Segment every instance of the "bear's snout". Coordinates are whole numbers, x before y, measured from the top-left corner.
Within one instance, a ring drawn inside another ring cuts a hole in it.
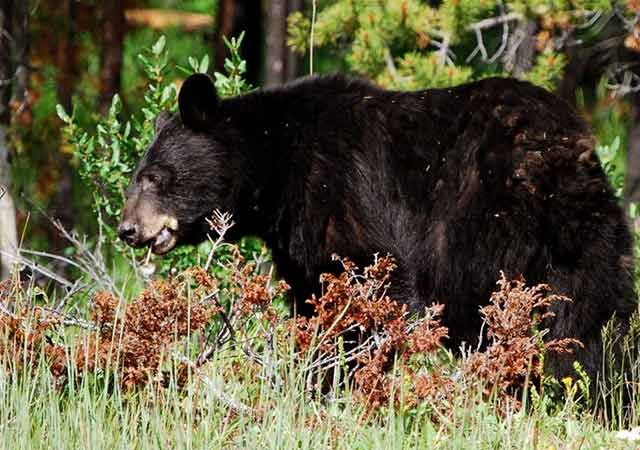
[[[118,230],[118,237],[128,245],[136,248],[149,246],[154,254],[163,254],[171,250],[178,243],[178,220],[173,214],[160,210],[156,202],[137,195],[127,200]]]
[[[121,222],[118,228],[118,235],[120,239],[129,245],[135,245],[137,240],[137,228],[136,224],[126,220]]]

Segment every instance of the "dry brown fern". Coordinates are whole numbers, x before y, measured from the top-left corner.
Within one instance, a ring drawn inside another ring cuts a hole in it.
[[[121,302],[109,293],[99,293],[94,296],[92,304],[92,317],[98,328],[98,332],[89,336],[79,354],[76,363],[78,371],[82,372],[108,368],[120,374],[120,380],[124,388],[129,389],[146,384],[153,380],[162,381],[161,372],[162,364],[166,357],[171,358],[170,352],[173,345],[190,334],[200,331],[208,324],[219,309],[208,297],[216,288],[216,281],[199,268],[194,268],[171,280],[153,282],[134,300],[130,303]],[[190,293],[192,281],[196,282],[195,290]]]

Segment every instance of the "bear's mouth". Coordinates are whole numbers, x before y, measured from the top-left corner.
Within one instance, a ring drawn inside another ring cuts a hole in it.
[[[155,236],[148,240],[148,244],[150,247],[152,252],[157,255],[162,255],[174,248],[177,242],[176,231],[166,226],[164,226]]]

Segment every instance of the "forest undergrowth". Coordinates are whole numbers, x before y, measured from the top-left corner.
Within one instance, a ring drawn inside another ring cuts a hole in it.
[[[487,306],[482,308],[484,345],[453,352],[446,347],[448,331],[441,321],[444,305],[434,304],[415,317],[387,293],[396,266],[391,255],[375,256],[370,266],[360,268],[346,258],[335,257],[344,270],[338,275],[324,274],[321,279],[322,295],[308,299],[315,313],[309,317],[291,316],[286,297],[289,286],[275,277],[271,265],[245,258],[237,245],[224,241],[224,234],[232,225],[230,216],[216,213],[211,222],[215,241],[205,263],[162,278],[144,278],[144,271],[132,272],[140,285],[137,293],[109,277],[98,249],[82,248],[76,263],[84,274],[102,274],[101,289],[85,294],[77,287],[59,291],[43,289],[22,271],[0,286],[0,448],[13,448],[11,440],[22,440],[27,448],[45,447],[52,426],[98,424],[67,439],[60,448],[84,446],[94,441],[97,447],[108,447],[122,438],[117,428],[134,426],[141,436],[127,435],[126,447],[155,448],[230,446],[236,448],[420,448],[469,448],[476,445],[504,448],[569,448],[573,445],[628,445],[638,421],[635,405],[635,381],[619,377],[593,392],[587,375],[576,364],[576,376],[557,380],[544,374],[544,358],[553,352],[570,353],[582,344],[574,339],[545,340],[545,320],[551,317],[550,305],[571,300],[551,293],[547,285],[528,286],[524,280],[501,277]],[[83,295],[90,299],[84,307],[74,297]],[[32,440],[40,431],[46,440],[37,444]],[[73,245],[83,244],[68,233]],[[513,427],[520,430],[517,436],[508,431]]]

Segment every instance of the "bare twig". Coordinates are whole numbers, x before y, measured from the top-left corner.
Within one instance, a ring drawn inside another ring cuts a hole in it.
[[[633,66],[630,64],[621,64],[607,69],[607,78],[606,87],[613,91],[614,95],[620,97],[632,93],[640,92],[640,76],[629,69]]]
[[[491,28],[503,23],[511,21],[520,21],[524,18],[521,13],[515,12],[511,12],[509,13],[500,15],[500,16],[484,19],[473,24],[467,27],[467,30],[471,31],[480,30]]]
[[[5,306],[3,302],[0,302],[0,314],[3,314],[8,317],[14,320],[18,320],[18,316],[13,313]]]
[[[68,258],[58,255],[46,252],[32,250],[26,249],[21,249],[19,253],[43,257],[59,261],[76,268],[82,272],[86,274],[91,275],[83,266]]]
[[[501,24],[503,25],[503,30],[501,42],[500,46],[491,58],[489,58],[487,62],[492,63],[496,61],[503,53],[507,46],[509,39],[509,21],[505,21]],[[501,9],[504,16],[504,8],[501,4]]]
[[[224,327],[218,335],[215,343],[207,346],[201,352],[196,359],[196,366],[200,367],[206,363],[215,353],[217,345],[220,345],[223,336],[227,333],[229,334],[229,341],[235,346],[239,347],[247,357],[261,365],[265,365],[263,359],[255,353],[250,345],[246,341],[241,343],[237,339],[235,329],[232,323],[232,319],[227,314],[224,310],[216,294],[212,297],[220,309],[218,313],[222,319]]]
[[[396,81],[398,80],[399,76],[398,72],[392,57],[389,49],[385,47],[384,52],[384,56],[387,69],[392,78]]]
[[[208,233],[207,236],[208,240],[212,243],[212,247],[208,255],[204,270],[208,270],[213,259],[214,252],[224,243],[224,238],[226,234],[235,224],[230,213],[226,212],[222,212],[217,209],[213,211],[211,219],[207,218],[206,220],[212,231],[215,231],[218,237],[214,242]]]
[[[503,53],[507,46],[509,39],[509,22],[514,21],[521,21],[525,18],[520,13],[514,12],[507,13],[503,12],[500,16],[484,19],[469,26],[467,30],[474,32],[476,37],[476,46],[466,59],[467,64],[475,57],[479,52],[483,61],[491,63],[495,62]],[[502,24],[503,30],[501,44],[497,51],[490,57],[484,43],[482,31],[496,26]]]
[[[56,321],[62,325],[67,326],[74,326],[93,331],[97,329],[97,327],[94,323],[84,320],[76,318],[70,315],[53,309],[37,306],[33,308],[46,314],[42,317],[38,317],[38,322],[41,323],[47,322],[46,316],[54,316]],[[12,312],[5,306],[3,302],[0,302],[0,314],[7,316],[14,320],[20,320],[19,316]]]
[[[450,42],[451,36],[445,33],[442,38],[442,42],[440,43],[434,42],[435,45],[439,47],[437,54],[439,62],[442,65],[450,64],[452,66],[453,62],[449,55],[450,49]]]
[[[312,15],[310,35],[309,39],[310,43],[309,42],[310,56],[309,54],[310,75],[313,75],[314,71],[314,47],[315,31],[317,11],[317,7],[316,0],[312,0]]]
[[[79,319],[61,311],[49,308],[41,307],[36,307],[37,310],[41,311],[54,316],[58,318],[60,323],[65,326],[73,326],[81,328],[92,331],[94,331],[99,328],[92,322],[81,319]]]
[[[0,255],[9,257],[13,258],[18,262],[23,265],[30,268],[32,271],[37,272],[65,287],[71,288],[75,285],[62,276],[56,274],[48,269],[38,265],[38,264],[23,257],[12,253],[0,250]]]
[[[589,28],[595,24],[602,16],[603,12],[601,11],[595,11],[591,12],[588,12],[586,17],[588,17],[584,23],[576,25],[576,28],[580,29],[584,29]],[[615,14],[613,10],[612,12],[605,16],[605,23],[609,21],[611,17]]]

